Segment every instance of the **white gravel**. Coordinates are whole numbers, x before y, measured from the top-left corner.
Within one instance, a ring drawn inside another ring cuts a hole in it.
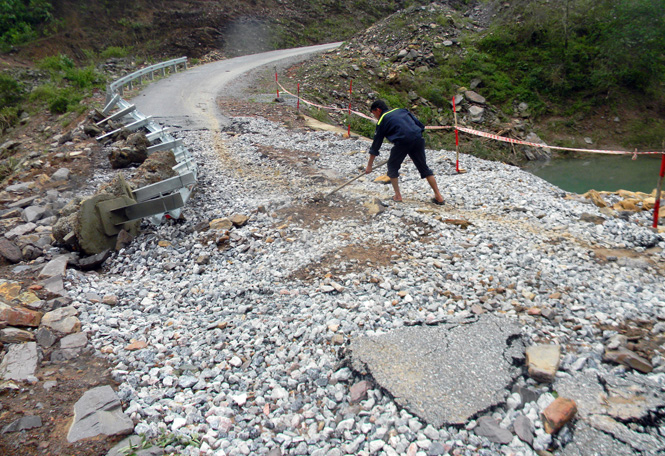
[[[303,172],[303,166],[349,179],[365,166],[368,143],[330,133],[292,131],[260,118],[235,118],[230,129],[215,138],[211,132],[180,133],[198,161],[199,188],[183,212],[185,220],[148,227],[131,245],[106,262],[104,274],[68,271],[67,288],[95,348],[105,352],[114,365],[120,395],[136,423],[135,431],[152,437],[173,433],[178,436],[167,449],[187,455],[235,455],[266,454],[321,455],[536,454],[518,439],[503,447],[473,433],[473,425],[435,429],[399,407],[387,393],[375,387],[359,406],[349,403],[349,387],[361,379],[344,365],[343,348],[333,336],[342,335],[344,341],[418,322],[433,322],[469,313],[474,304],[520,321],[526,338],[563,344],[565,369],[595,369],[621,376],[625,369],[601,362],[602,345],[612,332],[599,330],[595,324],[617,325],[630,321],[665,319],[663,253],[644,251],[649,247],[665,247],[665,240],[649,231],[650,214],[634,214],[627,220],[611,217],[601,226],[579,220],[583,213],[601,216],[595,205],[564,198],[565,192],[532,175],[507,165],[461,156],[467,174],[455,175],[454,152],[428,151],[428,157],[447,203],[443,208],[428,203],[432,193],[410,163],[405,166],[401,185],[405,203],[390,202],[391,189],[362,178],[331,197],[330,206],[357,207],[379,195],[387,206],[385,212],[371,218],[325,220],[319,229],[301,225],[277,210],[308,204],[310,198],[337,185]],[[389,265],[378,267],[347,261],[329,266],[352,271],[345,275],[306,282],[288,278],[295,272],[349,246],[371,243],[395,247],[399,253]],[[540,401],[519,405],[519,397],[510,399],[504,409],[489,411],[509,425],[518,405],[536,424],[536,448],[546,448],[550,441],[537,417],[550,392],[543,389]],[[218,249],[213,235],[197,225],[237,213],[251,215],[248,225],[230,231],[229,249]],[[592,248],[629,248],[645,254],[639,258],[613,258],[607,262],[598,261]],[[301,152],[301,166],[269,159],[261,150],[268,147]],[[550,307],[559,315],[553,320],[529,316],[521,308]],[[112,308],[88,297],[117,295],[120,304]],[[132,352],[123,349],[133,340],[146,340],[149,348]],[[665,375],[658,368],[648,377],[665,386]],[[473,223],[466,230],[444,220],[463,219]],[[565,429],[557,438],[563,443],[573,438]]]

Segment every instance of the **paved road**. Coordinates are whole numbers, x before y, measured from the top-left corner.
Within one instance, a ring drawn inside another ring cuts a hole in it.
[[[323,45],[274,51],[228,59],[194,67],[149,85],[137,96],[131,100],[142,114],[151,116],[161,124],[182,129],[217,129],[228,121],[217,109],[215,99],[232,80],[257,68],[285,60],[295,61],[303,60],[311,54],[337,48],[342,43],[332,43]]]

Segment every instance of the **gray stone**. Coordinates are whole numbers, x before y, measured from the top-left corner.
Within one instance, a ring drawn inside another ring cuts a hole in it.
[[[100,267],[111,255],[111,249],[107,249],[97,254],[93,255],[80,259],[77,264],[80,269],[86,271],[95,269]]]
[[[74,406],[74,419],[67,436],[67,440],[71,443],[87,438],[103,435],[109,436],[132,433],[133,427],[132,420],[122,412],[121,402],[116,394],[110,386],[102,386],[87,391]]]
[[[25,416],[21,418],[14,421],[2,429],[2,434],[22,431],[40,427],[42,426],[42,422],[41,417],[37,416]]]
[[[52,277],[47,278],[41,281],[40,284],[43,285],[45,290],[53,294],[63,296],[67,296],[67,292],[64,288],[63,277],[62,275],[57,275]]]
[[[516,386],[512,391],[519,394],[521,398],[523,403],[525,404],[529,402],[536,402],[539,396],[537,392],[529,388],[521,386]]]
[[[80,320],[77,317],[77,311],[72,305],[67,307],[63,307],[47,313],[42,318],[41,325],[61,334],[71,334],[79,331],[81,326]]]
[[[34,341],[35,337],[32,332],[12,327],[8,327],[0,330],[0,342],[4,343],[13,344],[19,344],[25,342]]]
[[[64,277],[67,265],[70,259],[70,255],[58,255],[46,264],[42,269],[39,275],[40,278],[47,278],[54,277],[59,275]]]
[[[38,329],[35,335],[37,338],[37,342],[39,346],[44,348],[48,348],[58,341],[58,337],[49,329],[42,326],[42,327]]]
[[[485,109],[481,107],[477,106],[471,106],[469,109],[469,115],[471,116],[471,120],[476,122],[480,122],[484,113]]]
[[[38,360],[37,344],[34,342],[26,342],[28,343],[10,345],[7,353],[0,364],[0,377],[9,380],[23,381],[28,379],[28,377],[33,376],[37,368]]]
[[[517,436],[523,441],[530,445],[533,443],[534,435],[534,428],[529,418],[521,414],[519,414],[516,418],[513,424],[513,428]]]
[[[8,208],[25,208],[29,206],[40,197],[37,195],[33,196],[27,197],[14,202],[7,205]]]
[[[35,223],[30,222],[28,223],[17,226],[11,230],[6,232],[4,236],[8,239],[11,240],[24,235],[33,231],[38,227]]]
[[[551,157],[551,149],[546,147],[530,146],[521,146],[521,148],[528,160],[536,161],[539,160],[549,160]],[[535,133],[531,132],[526,136],[525,141],[530,142],[536,144],[547,144]]]
[[[23,212],[22,217],[26,222],[35,222],[43,218],[47,211],[46,207],[36,206],[30,206],[25,208]]]
[[[449,454],[441,443],[437,442],[433,442],[428,451],[427,450],[427,455],[430,456],[441,456]]]
[[[363,400],[367,397],[367,393],[371,386],[370,382],[363,380],[353,385],[350,389],[350,400],[353,404],[353,402],[358,402]]]
[[[0,238],[0,255],[10,262],[13,263],[19,263],[22,259],[22,254],[20,248],[15,244],[9,240],[5,238]]]
[[[603,357],[604,360],[622,364],[628,367],[630,367],[644,373],[648,373],[653,370],[653,366],[647,360],[636,353],[626,348],[620,348],[616,350],[606,350]]]
[[[481,104],[485,104],[486,100],[484,97],[474,91],[470,90],[469,90],[464,93],[464,94],[467,99],[471,102]]]
[[[30,189],[30,183],[26,182],[23,182],[11,185],[10,185],[5,188],[6,191],[17,193],[21,193],[26,191]]]
[[[353,367],[362,374],[369,373],[375,378],[376,383],[390,392],[398,403],[434,426],[439,427],[445,424],[464,424],[471,416],[496,405],[503,401],[508,393],[507,389],[516,374],[512,366],[514,358],[519,358],[523,353],[519,327],[510,320],[491,314],[483,314],[475,321],[468,323],[450,323],[432,327],[406,327],[382,335],[363,337],[352,342],[349,349]]]
[[[71,172],[68,168],[60,168],[51,176],[51,180],[56,182],[60,181],[64,181],[68,180]]]
[[[507,444],[511,442],[513,438],[513,434],[509,430],[501,428],[496,420],[490,416],[483,416],[477,420],[477,427],[473,429],[477,435],[485,437],[494,443]]]
[[[59,361],[73,359],[79,355],[88,344],[87,334],[83,332],[79,332],[65,336],[60,341],[60,349],[52,352],[51,357],[51,361]]]

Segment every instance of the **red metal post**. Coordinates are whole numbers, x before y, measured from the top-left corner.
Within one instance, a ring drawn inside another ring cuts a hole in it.
[[[298,94],[297,101],[297,109],[299,112],[300,98],[300,83],[298,83],[297,86],[297,96]]]
[[[351,79],[350,83],[349,94],[350,94],[348,112],[348,129],[347,133],[350,138],[350,125],[351,115],[352,95],[352,85],[353,81]]]
[[[663,177],[665,176],[665,153],[661,155],[662,157],[658,183],[656,197],[655,201],[654,210],[653,228],[657,228],[659,215],[661,194]]]
[[[277,98],[281,97],[280,96],[279,93],[278,76],[277,71],[275,71],[275,75],[276,87]]]
[[[453,111],[454,115],[455,131],[456,154],[456,172],[460,174],[459,161],[459,134],[457,126],[456,106],[455,99],[455,95],[453,95],[452,99]]]

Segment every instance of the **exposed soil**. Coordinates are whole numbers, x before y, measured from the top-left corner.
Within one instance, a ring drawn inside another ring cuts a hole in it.
[[[117,385],[110,376],[110,364],[104,359],[89,353],[81,355],[73,360],[58,362],[43,361],[35,374],[40,382],[34,385],[17,384],[13,382],[6,382],[0,385],[0,428],[25,416],[40,416],[42,423],[41,427],[16,433],[0,434],[0,455],[30,456],[34,455],[51,456],[73,455],[71,456],[104,456],[122,437],[102,437],[87,439],[74,443],[67,442],[67,434],[74,416],[74,405],[86,391],[97,386],[110,385],[115,389]],[[44,384],[53,380],[57,384],[49,390],[45,389]]]
[[[334,280],[347,274],[364,272],[369,268],[379,269],[387,266],[393,261],[400,258],[399,253],[391,246],[372,243],[360,245],[348,245],[334,253],[329,253],[306,267],[294,272],[291,276],[291,278],[308,282],[318,280],[322,277],[330,278]]]

